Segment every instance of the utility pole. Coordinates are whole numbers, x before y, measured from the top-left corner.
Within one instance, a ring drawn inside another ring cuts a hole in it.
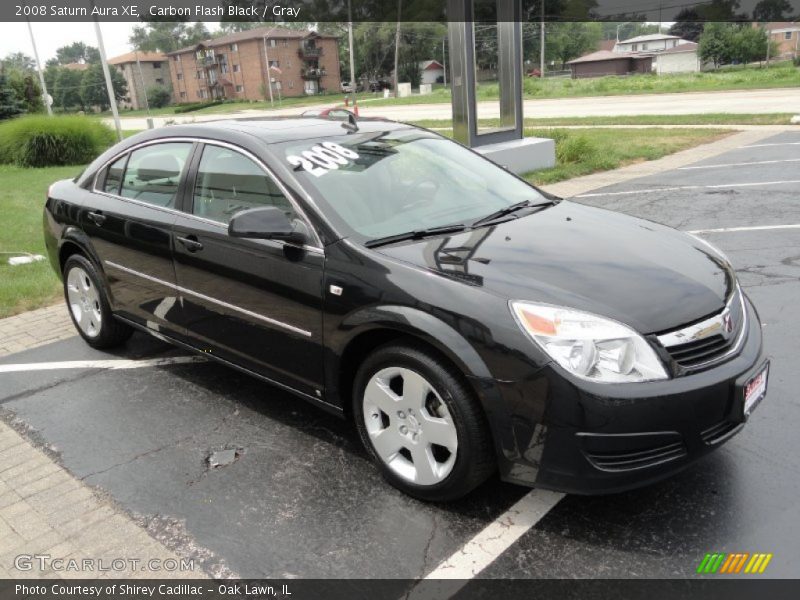
[[[398,71],[399,67],[399,46],[400,42],[401,20],[402,0],[398,0],[398,7],[397,22],[395,38],[394,76],[394,87],[395,97],[398,97],[398,87],[399,75]]]
[[[545,0],[540,0],[541,3],[540,8],[540,78],[544,79],[545,75],[545,4]]]
[[[354,111],[356,111],[357,99],[357,83],[354,59],[354,51],[353,30],[351,6],[351,0],[348,0],[348,30],[349,52],[350,86],[352,90]]]
[[[114,119],[117,136],[120,142],[123,139],[120,120],[112,81],[109,68],[107,63],[105,50],[102,35],[96,15],[94,21],[94,26],[101,58],[101,64],[103,69],[110,105]]]
[[[446,90],[447,87],[447,70],[446,53],[445,46],[447,37],[442,39],[442,51],[443,63],[442,61],[443,69],[443,83]]]
[[[140,81],[141,83],[145,106],[148,117],[150,116],[149,102],[146,89],[142,71],[141,64],[139,57],[138,49],[139,48],[135,49],[135,54]],[[138,97],[137,99],[137,105],[138,103]]]
[[[267,38],[272,32],[274,29],[273,27],[267,34],[263,36],[263,42],[266,74],[266,83],[268,90],[271,107],[274,108],[274,102],[271,79],[272,79],[271,71],[268,57],[267,42]]]
[[[30,37],[36,62],[38,74],[42,91],[42,98],[47,110],[49,116],[53,116],[50,100],[42,70],[37,48],[34,37],[31,24],[27,19],[27,23]]]

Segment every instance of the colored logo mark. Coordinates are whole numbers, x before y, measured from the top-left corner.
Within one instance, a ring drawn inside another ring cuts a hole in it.
[[[699,574],[757,574],[764,573],[773,556],[773,553],[707,553],[695,571]]]

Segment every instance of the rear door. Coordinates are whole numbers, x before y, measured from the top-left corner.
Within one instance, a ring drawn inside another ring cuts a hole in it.
[[[223,144],[207,143],[197,151],[187,184],[184,209],[173,225],[175,268],[181,299],[181,322],[196,345],[221,357],[316,398],[320,398],[323,382],[322,345],[322,286],[324,254],[317,240],[302,248],[279,241],[231,238],[227,229],[231,217],[241,210],[268,205],[280,207],[290,218],[305,219],[284,188],[256,157],[238,148]]]
[[[152,329],[172,333],[180,332],[170,318],[177,300],[176,281],[172,257],[171,229],[177,214],[175,207],[181,182],[185,175],[194,146],[192,141],[165,141],[141,146],[117,158],[99,172],[92,192],[81,215],[82,228],[89,237],[107,276],[114,311]]]

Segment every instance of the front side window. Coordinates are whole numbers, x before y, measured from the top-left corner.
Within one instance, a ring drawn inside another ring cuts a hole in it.
[[[132,152],[125,171],[120,196],[162,207],[174,208],[181,174],[188,159],[192,144],[187,142],[173,142],[150,145]]]
[[[415,129],[405,129],[387,132],[367,132],[326,138],[287,142],[276,145],[286,163],[310,192],[317,192],[315,199],[322,210],[344,235],[353,235],[363,241],[417,230],[457,224],[471,225],[475,221],[501,209],[526,201],[539,204],[545,200],[536,189],[503,169],[456,143],[431,133]]]
[[[227,224],[234,214],[243,210],[265,206],[274,206],[280,209],[291,219],[296,218],[295,212],[291,204],[273,180],[262,168],[249,158],[231,149],[207,144],[203,151],[195,183],[192,212],[197,216]]]
[[[126,161],[128,157],[126,154],[107,167],[102,177],[101,181],[98,181],[98,188],[107,193],[118,195],[123,176]]]

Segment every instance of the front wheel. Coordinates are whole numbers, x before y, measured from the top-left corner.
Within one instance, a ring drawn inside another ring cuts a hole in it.
[[[357,427],[364,446],[390,483],[410,495],[424,500],[445,501],[462,497],[484,481],[495,468],[491,442],[484,416],[476,398],[455,369],[433,353],[412,344],[391,344],[378,349],[359,367],[354,387],[353,407]]]
[[[65,299],[73,322],[78,332],[90,346],[100,349],[109,348],[123,344],[133,333],[132,328],[114,318],[108,301],[105,287],[93,264],[83,256],[77,254],[69,257],[64,265],[63,276]]]

